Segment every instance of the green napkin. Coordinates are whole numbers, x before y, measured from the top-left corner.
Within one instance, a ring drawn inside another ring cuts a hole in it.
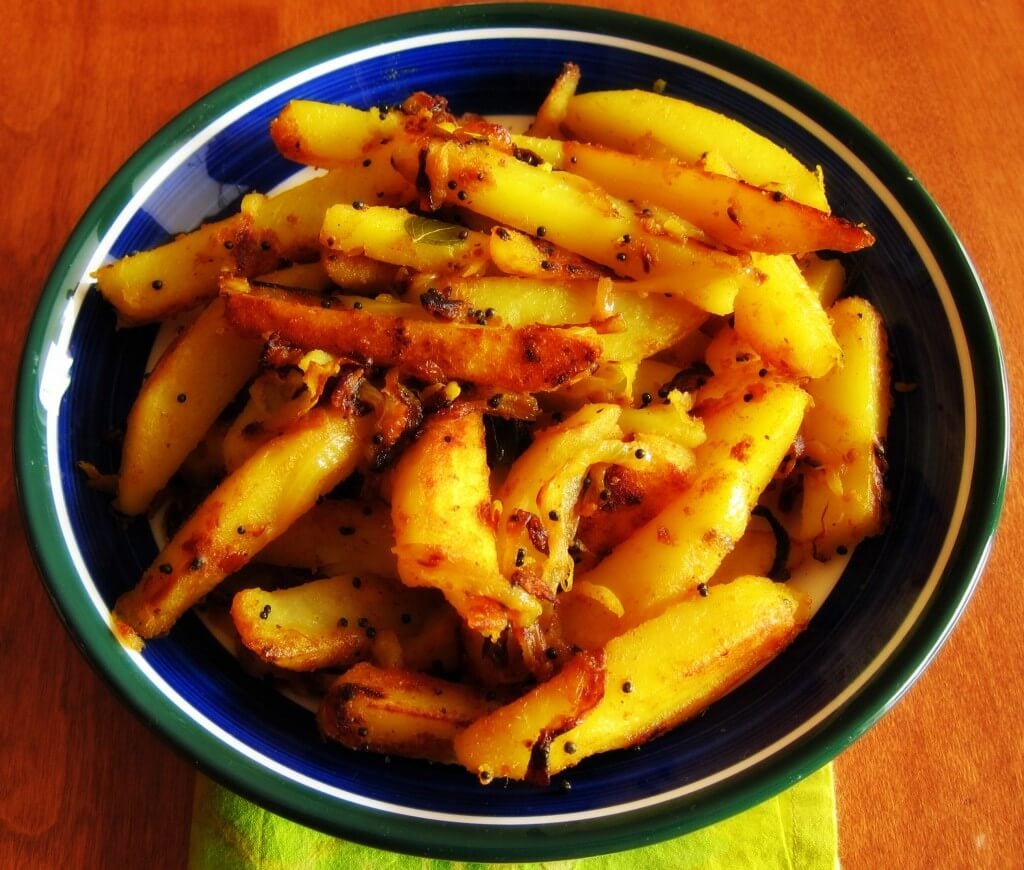
[[[505,870],[532,868],[551,870],[612,870],[619,867],[646,870],[700,868],[704,870],[747,868],[792,868],[799,870],[833,870],[837,867],[837,826],[832,765],[828,765],[783,793],[729,819],[674,840],[610,856],[525,864],[501,864]],[[190,870],[274,870],[343,868],[347,870],[481,870],[492,865],[419,858],[366,847],[319,833],[272,814],[200,776],[197,780],[190,845]]]

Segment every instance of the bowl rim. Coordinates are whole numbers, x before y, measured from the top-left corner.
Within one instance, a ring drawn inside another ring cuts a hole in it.
[[[952,630],[975,588],[991,548],[1005,494],[1009,456],[1007,375],[994,320],[979,278],[960,241],[933,200],[899,158],[856,118],[800,79],[760,57],[716,38],[671,23],[622,12],[570,5],[515,3],[436,8],[367,22],[327,34],[280,53],[234,77],[180,113],[138,149],[99,192],[71,234],[47,279],[30,326],[18,372],[14,428],[15,481],[27,535],[43,581],[62,621],[86,658],[135,712],[175,748],[217,780],[263,806],[317,828],[383,848],[458,859],[539,860],[617,851],[690,831],[745,809],[779,792],[825,764],[872,726],[922,673]],[[679,800],[586,822],[539,826],[532,821],[527,835],[513,839],[501,834],[524,831],[513,821],[497,820],[492,824],[446,825],[349,803],[342,809],[247,759],[233,758],[204,732],[193,734],[194,724],[133,667],[126,667],[125,651],[95,614],[68,553],[51,542],[60,534],[53,497],[40,470],[50,468],[45,425],[37,409],[47,373],[40,368],[47,339],[68,325],[67,292],[84,272],[92,240],[102,238],[138,180],[145,178],[198,131],[271,84],[334,57],[410,37],[464,30],[525,27],[542,31],[570,31],[625,38],[697,58],[759,85],[832,131],[841,129],[848,147],[884,181],[926,239],[951,287],[969,344],[978,409],[985,409],[986,445],[975,453],[968,512],[964,516],[957,547],[927,608],[903,644],[838,715],[737,781],[726,781],[701,793],[699,802]]]

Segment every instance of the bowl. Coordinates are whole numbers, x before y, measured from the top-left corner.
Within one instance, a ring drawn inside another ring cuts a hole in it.
[[[98,671],[134,710],[205,771],[232,789],[277,812],[334,834],[390,849],[457,859],[532,860],[613,852],[692,830],[738,812],[784,789],[830,760],[881,716],[922,672],[952,628],[979,578],[1001,509],[1007,465],[1007,388],[999,344],[982,287],[959,241],[910,170],[854,118],[788,73],[721,41],[665,23],[608,11],[545,5],[485,5],[436,10],[392,18],[333,33],[268,60],[198,101],[146,143],[105,187],[73,232],[45,287],[26,342],[17,394],[15,451],[19,493],[39,571],[67,628]],[[872,299],[888,323],[896,394],[888,441],[891,522],[885,534],[860,546],[809,627],[783,655],[696,720],[639,748],[589,759],[570,772],[571,790],[504,783],[484,787],[462,769],[348,751],[320,740],[311,715],[242,670],[191,614],[167,636],[134,653],[110,631],[109,610],[119,594],[134,584],[157,551],[147,522],[120,518],[75,468],[80,458],[114,470],[119,457],[110,433],[122,428],[156,329],[117,330],[111,309],[90,288],[92,270],[105,260],[153,245],[232,209],[248,189],[270,190],[297,170],[277,154],[267,134],[267,123],[291,97],[343,101],[366,107],[394,103],[416,89],[446,95],[454,109],[496,114],[530,114],[566,59],[582,66],[584,89],[647,87],[660,78],[669,92],[723,111],[782,143],[806,164],[823,166],[834,211],[871,227],[879,242],[851,259],[851,291]]]

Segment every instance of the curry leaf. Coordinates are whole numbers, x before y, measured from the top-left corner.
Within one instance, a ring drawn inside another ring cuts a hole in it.
[[[464,240],[461,235],[465,230],[459,226],[415,215],[407,219],[405,223],[405,230],[414,242],[435,245],[455,246]]]

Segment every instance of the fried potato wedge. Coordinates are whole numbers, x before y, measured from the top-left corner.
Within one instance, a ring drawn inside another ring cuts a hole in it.
[[[317,404],[329,380],[337,375],[340,367],[340,359],[320,351],[311,351],[302,356],[293,366],[265,371],[250,385],[248,402],[227,430],[222,446],[225,468],[230,472],[240,465],[261,445],[279,435]],[[223,305],[223,299],[214,301]]]
[[[327,209],[338,203],[369,202],[383,207],[409,201],[414,190],[399,173],[392,169],[385,154],[369,165],[361,163],[340,167],[269,196],[251,192],[241,202],[241,213],[251,220],[255,229],[268,237],[273,248],[290,260],[317,259],[319,252],[319,235]]]
[[[399,279],[401,268],[363,255],[348,256],[331,250],[322,251],[321,260],[322,267],[329,281],[347,293],[368,294],[392,289]],[[327,290],[328,286],[310,289]]]
[[[549,766],[546,755],[551,743],[561,734],[569,730],[600,702],[606,686],[603,652],[579,653],[570,660],[558,674],[517,699],[477,719],[454,737],[455,754],[459,764],[476,774],[483,784],[502,777],[520,780],[529,779],[534,771],[545,777]]]
[[[491,499],[482,414],[457,407],[430,418],[421,437],[406,450],[395,469],[392,493],[392,511],[399,576],[406,585],[439,588],[470,628],[495,641],[509,623],[519,626],[528,625],[540,616],[540,605],[532,595],[513,584],[500,573],[495,538],[495,518]]]
[[[326,292],[332,288],[332,278],[328,273],[323,263],[317,261],[306,263],[291,264],[267,273],[262,274],[254,279],[254,283],[315,292]]]
[[[826,309],[830,308],[843,292],[847,282],[846,271],[840,259],[828,259],[811,254],[800,258],[800,267],[805,280],[812,291],[818,295],[822,305]]]
[[[483,273],[490,263],[490,236],[485,233],[468,230],[457,225],[416,215],[404,209],[379,206],[351,205],[342,203],[333,206],[326,211],[320,236],[321,243],[327,251],[347,255],[364,255],[376,260],[424,272],[469,276]]]
[[[353,471],[365,448],[359,434],[359,422],[337,409],[315,409],[299,421],[292,429],[261,447],[205,499],[153,561],[136,587],[120,596],[115,606],[115,616],[146,640],[166,633],[181,615],[231,573],[238,570],[310,508],[320,496],[330,491]]]
[[[94,274],[98,290],[115,308],[122,323],[132,325],[155,321],[187,309],[216,296],[219,277],[223,273],[245,273],[258,274],[276,268],[281,257],[270,248],[263,250],[263,244],[272,244],[255,231],[251,220],[239,214],[220,221],[205,224],[191,232],[180,235],[161,246],[133,254],[101,267]]]
[[[607,588],[621,603],[623,610],[621,617],[593,604],[593,598],[568,594],[560,604],[566,639],[583,648],[596,649],[612,638],[654,616],[710,578],[747,527],[752,510],[796,436],[809,400],[807,393],[789,382],[763,379],[738,392],[734,392],[702,414],[707,441],[695,450],[696,474],[686,488],[659,513],[619,545],[585,577],[592,584]]]
[[[384,162],[377,168],[340,169],[311,179],[270,197],[253,192],[242,199],[240,213],[217,223],[207,224],[156,248],[126,257],[98,269],[94,276],[101,294],[113,305],[124,323],[135,324],[154,321],[194,306],[217,295],[221,274],[254,277],[278,268],[282,260],[315,260],[319,255],[319,234],[326,209],[337,202],[368,201],[385,204],[407,201],[413,193],[411,186]]]
[[[315,580],[290,588],[269,591],[257,588],[245,589],[235,594],[231,607],[231,618],[245,647],[266,663],[292,671],[310,671],[322,668],[345,668],[372,655],[377,638],[394,637],[399,644],[423,630],[431,611],[444,606],[443,597],[429,590],[410,589],[398,583],[369,575],[346,574]]]
[[[581,79],[581,70],[575,63],[566,63],[538,110],[528,130],[530,136],[560,138],[561,123],[564,119],[570,98],[574,95]]]
[[[569,100],[561,127],[567,138],[603,145],[622,151],[659,158],[677,158],[686,163],[697,164],[706,152],[716,152],[722,160],[734,167],[739,177],[753,185],[779,191],[792,199],[823,211],[829,211],[821,173],[807,168],[785,149],[741,123],[709,109],[678,98],[639,90],[611,90],[575,95]]]
[[[556,592],[571,587],[574,561],[568,550],[575,536],[578,519],[575,506],[583,489],[584,476],[591,465],[605,458],[607,449],[625,454],[621,431],[618,426],[619,408],[614,405],[587,405],[564,421],[539,432],[525,452],[513,463],[498,495],[503,510],[497,529],[498,562],[502,573],[548,600],[554,600]]]
[[[370,160],[381,139],[393,136],[402,128],[401,115],[376,109],[362,110],[349,106],[306,100],[291,100],[270,123],[270,135],[279,151],[284,157],[303,164],[325,168],[348,165],[356,161]]]
[[[558,247],[543,239],[547,229],[538,227],[540,237],[498,226],[492,228],[489,252],[495,268],[508,275],[556,280],[573,281],[599,278],[608,275],[608,270],[578,255]]]
[[[777,655],[803,629],[809,617],[807,602],[787,587],[762,577],[746,577],[710,588],[706,597],[696,596],[673,606],[669,610],[610,641],[604,651],[604,690],[598,703],[573,727],[558,734],[540,755],[544,758],[543,773],[550,777],[597,753],[639,745],[671,729],[702,711]],[[483,728],[486,717],[471,728]]]
[[[156,494],[165,486],[187,457],[199,443],[222,411],[257,370],[261,346],[259,341],[239,335],[226,321],[223,300],[215,299],[169,346],[144,382],[128,416],[118,479],[117,509],[128,515],[136,515],[145,511]]]
[[[639,294],[617,282],[609,282],[608,288],[600,288],[597,281],[567,281],[509,277],[492,277],[436,280],[433,275],[425,283],[439,291],[445,298],[465,303],[467,309],[491,313],[494,322],[518,328],[531,324],[556,326],[567,325],[609,324],[609,330],[598,333],[597,339],[602,345],[602,360],[621,361],[642,359],[674,344],[699,327],[707,318],[706,312],[678,297],[667,297],[663,293]],[[425,282],[413,282],[413,287],[417,289]]]
[[[491,710],[495,705],[474,689],[419,673],[375,667],[367,662],[352,667],[330,687],[317,713],[317,722],[323,735],[350,748],[442,762],[454,762],[453,740],[465,727]]]
[[[323,307],[322,300],[254,286],[241,279],[226,279],[222,285],[229,321],[246,335],[259,336],[274,334],[291,343],[381,365],[395,365],[401,372],[431,382],[462,380],[517,392],[550,390],[584,376],[598,360],[602,349],[595,333],[589,328],[564,329],[534,325],[516,329],[465,324],[449,324],[421,319],[423,312],[418,308],[408,311],[397,306],[402,315],[357,308]]]
[[[573,557],[579,559],[578,565],[588,568],[592,567],[594,561],[604,558],[635,531],[649,521],[683,491],[692,473],[691,469],[679,468],[675,462],[654,462],[649,469],[638,469],[614,464],[605,468],[599,480],[589,487],[577,531],[577,551]]]
[[[804,473],[800,537],[813,542],[815,556],[826,560],[840,548],[851,549],[862,539],[880,533],[885,521],[884,438],[892,402],[890,390],[890,368],[886,333],[879,311],[862,298],[850,297],[839,300],[830,310],[844,362],[825,377],[807,385],[814,402],[803,427],[806,455],[816,461]]]
[[[460,143],[453,141],[432,140],[424,147],[422,160],[417,149],[395,150],[399,169],[412,179],[425,175],[429,186],[428,202],[436,207],[445,203],[459,205],[523,232],[534,233],[543,225],[546,240],[612,269],[616,274],[631,278],[670,278],[675,292],[709,312],[727,314],[740,284],[753,278],[740,258],[691,238],[672,236],[628,202],[615,198],[596,185],[570,173],[553,172],[525,163],[483,142]]]
[[[398,579],[397,564],[391,549],[393,542],[393,529],[389,507],[381,502],[326,499],[319,502],[297,520],[277,538],[261,550],[257,558],[260,563],[334,573],[369,574],[391,579]]]
[[[628,154],[599,146],[573,142],[564,142],[560,161],[556,166],[590,179],[616,196],[653,203],[667,208],[698,227],[719,243],[735,249],[776,254],[797,254],[821,250],[852,252],[874,244],[874,236],[863,227],[787,197],[780,192],[757,187],[742,180],[712,173],[698,166],[669,160]]]
[[[841,350],[834,336],[829,317],[821,305],[820,298],[808,285],[794,259],[786,255],[755,255],[754,264],[765,278],[757,285],[745,285],[735,299],[734,323],[737,336],[750,344],[762,358],[778,370],[799,378],[821,378],[842,360]]]

